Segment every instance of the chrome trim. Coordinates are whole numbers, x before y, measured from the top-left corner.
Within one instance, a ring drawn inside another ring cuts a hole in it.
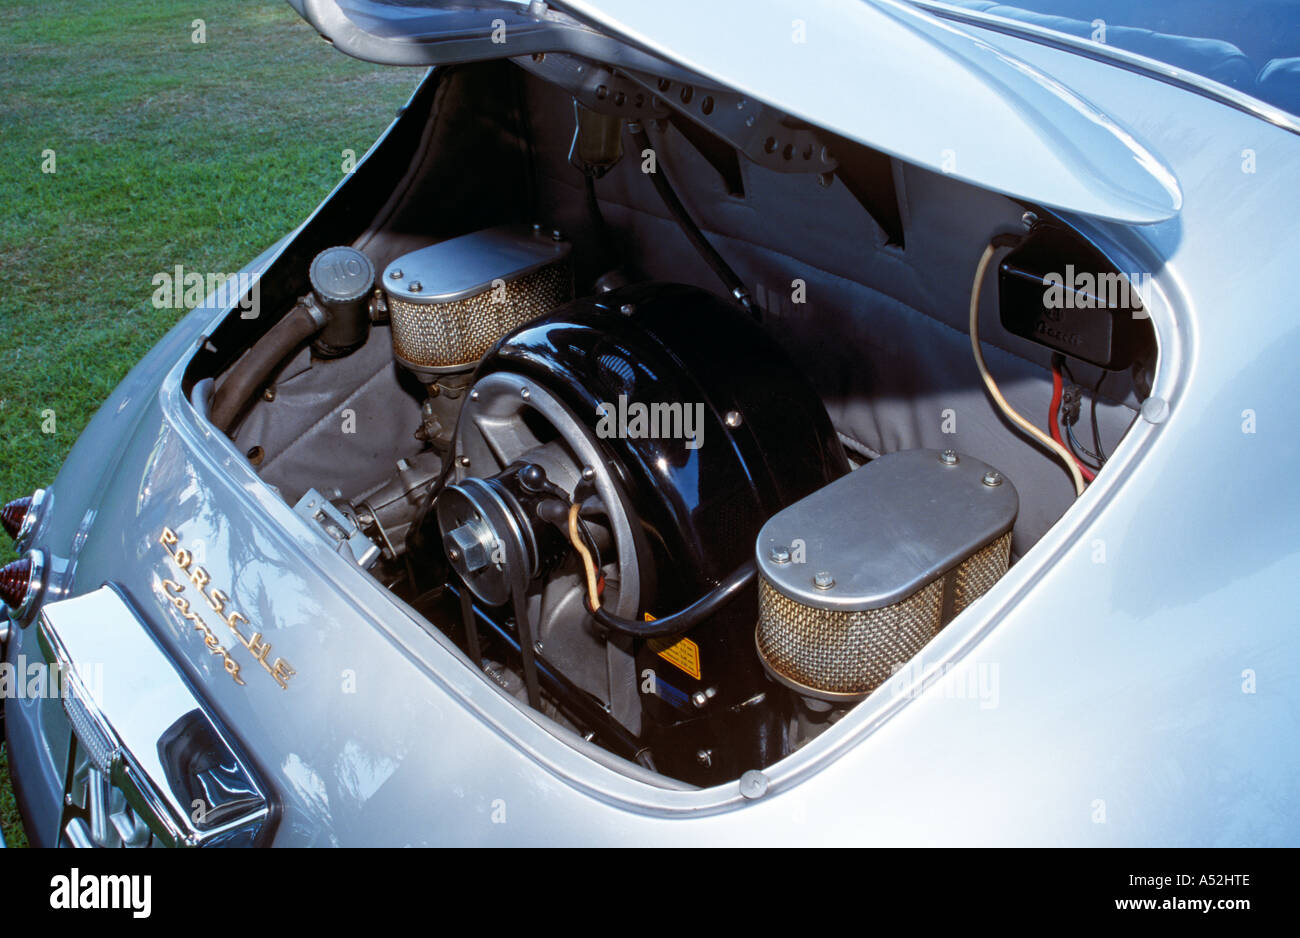
[[[1201,94],[1290,132],[1300,134],[1300,118],[1275,106],[1216,81],[1146,56],[1044,27],[983,12],[952,6],[937,0],[905,0],[910,4],[944,19],[959,22],[1030,40],[1113,64]]]
[[[270,801],[250,770],[122,594],[111,583],[81,596],[46,604],[40,612],[39,643],[47,662],[57,665],[62,676],[65,710],[78,711],[77,742],[85,747],[92,762],[165,846],[250,845],[257,841],[270,816]],[[102,810],[108,804],[107,791],[89,794]],[[105,830],[87,832],[90,839],[109,833]],[[107,813],[91,811],[92,819]]]
[[[74,818],[67,823],[63,833],[72,848],[81,849],[94,849],[95,845],[91,838],[88,826],[82,818]]]
[[[40,519],[47,507],[49,500],[47,490],[38,487],[32,494],[30,503],[18,532],[14,539],[14,545],[16,553],[22,553],[27,550],[34,535]]]
[[[11,621],[24,628],[29,624],[32,612],[39,603],[46,589],[48,565],[45,550],[33,548],[28,551],[22,556],[30,562],[30,571],[23,601],[16,607],[6,606]]]

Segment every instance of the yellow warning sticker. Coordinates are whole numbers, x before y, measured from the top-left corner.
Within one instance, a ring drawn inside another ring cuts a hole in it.
[[[666,639],[649,639],[648,646],[665,660],[697,680],[701,678],[699,646],[688,638],[683,637],[676,640]],[[647,621],[651,618],[648,614]]]

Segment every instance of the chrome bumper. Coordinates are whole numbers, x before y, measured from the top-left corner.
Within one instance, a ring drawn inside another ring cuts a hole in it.
[[[76,846],[245,846],[258,844],[268,832],[271,809],[264,787],[174,664],[164,653],[123,595],[110,584],[82,596],[48,603],[42,608],[37,625],[40,648],[50,670],[51,693],[58,693],[72,728],[59,828],[61,844]]]

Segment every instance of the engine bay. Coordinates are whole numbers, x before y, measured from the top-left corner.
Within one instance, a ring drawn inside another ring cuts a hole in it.
[[[1158,346],[1137,294],[1098,305],[1099,281],[1062,283],[1071,303],[1052,305],[1036,287],[1067,267],[1129,281],[1080,231],[1045,210],[907,166],[722,89],[612,70],[563,55],[445,69],[429,78],[375,158],[400,167],[344,215],[323,218],[313,250],[284,259],[288,274],[264,288],[265,322],[229,322],[191,367],[192,398],[264,478],[318,534],[451,641],[483,677],[566,733],[678,783],[713,786],[769,766],[814,740],[917,656],[937,633],[989,590],[1059,517],[1118,445],[1149,388]]]

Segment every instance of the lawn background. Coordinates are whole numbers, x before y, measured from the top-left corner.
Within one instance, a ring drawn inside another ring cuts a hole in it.
[[[153,276],[177,265],[203,272],[234,272],[302,221],[342,177],[345,149],[361,156],[411,93],[422,72],[359,63],[333,50],[281,0],[131,0],[7,2],[0,9],[0,256],[11,279],[0,292],[0,502],[50,483],[83,427],[126,372],[185,312],[152,307]],[[0,751],[0,824],[10,847],[26,845],[9,782],[7,754]],[[6,538],[0,538],[0,564],[15,558]],[[55,173],[42,172],[47,150],[53,150]],[[201,19],[206,42],[193,41]]]

